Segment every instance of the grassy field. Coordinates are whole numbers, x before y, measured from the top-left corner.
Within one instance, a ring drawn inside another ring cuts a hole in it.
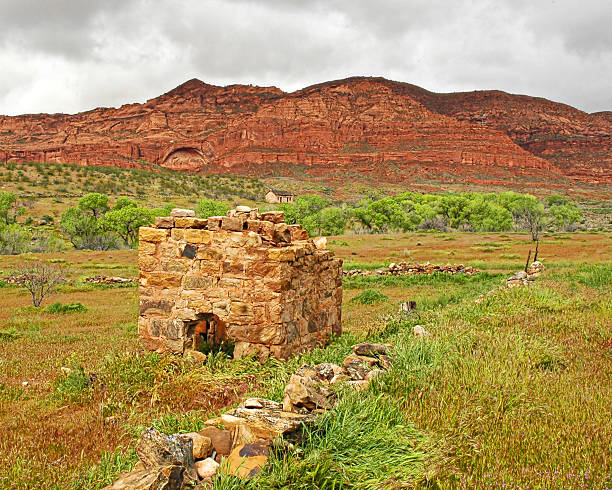
[[[268,468],[248,485],[252,488],[612,488],[612,479],[612,264],[612,236],[610,232],[549,234],[542,239],[539,255],[548,269],[530,288],[498,289],[510,273],[523,267],[531,242],[523,234],[421,233],[370,236],[352,235],[331,238],[328,246],[346,261],[346,268],[372,268],[398,261],[471,264],[484,271],[474,276],[451,275],[345,278],[343,316],[345,334],[328,347],[285,363],[270,361],[262,366],[251,359],[231,361],[218,354],[203,364],[192,359],[161,356],[142,351],[136,338],[137,288],[84,285],[82,278],[99,274],[129,277],[137,275],[136,252],[129,250],[102,252],[73,251],[37,257],[68,266],[72,280],[35,311],[25,291],[0,282],[0,488],[100,488],[135,463],[134,443],[143,427],[153,425],[166,432],[199,429],[206,419],[236,404],[244,395],[261,395],[280,400],[287,377],[303,362],[341,361],[355,342],[366,339],[393,343],[395,364],[365,393],[341,393],[338,408],[320,419],[299,452],[274,455]],[[46,312],[44,308],[55,301],[83,303],[89,311],[66,314]],[[24,257],[2,256],[0,276],[10,273]],[[418,302],[414,315],[398,316],[398,303],[409,300]],[[380,301],[363,305],[358,298],[365,289],[378,290]],[[428,339],[414,338],[411,328],[418,323],[433,334]],[[242,488],[246,485],[227,478],[216,481],[215,488]],[[478,304],[473,300],[491,290],[496,290]]]

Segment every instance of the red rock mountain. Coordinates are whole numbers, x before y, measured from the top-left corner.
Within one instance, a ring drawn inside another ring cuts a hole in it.
[[[465,182],[542,187],[563,187],[578,184],[612,184],[612,112],[588,113],[544,99],[493,91],[442,94],[432,93],[413,85],[376,78],[357,77],[315,85],[290,94],[277,88],[236,85],[218,87],[193,79],[167,93],[142,104],[130,104],[117,108],[101,108],[73,115],[45,114],[0,117],[0,159],[7,161],[34,161],[149,168],[154,164],[165,168],[212,173],[238,173],[256,176],[273,175],[294,175],[340,181],[365,178],[389,182]]]

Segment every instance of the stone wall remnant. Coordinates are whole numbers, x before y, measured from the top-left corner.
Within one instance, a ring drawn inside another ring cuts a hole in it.
[[[158,217],[154,226],[139,228],[139,290],[140,298],[139,337],[147,348],[154,351],[182,354],[191,349],[201,350],[225,343],[233,346],[233,353],[236,358],[256,353],[262,361],[270,356],[281,359],[325,344],[331,336],[341,334],[342,260],[334,257],[333,252],[318,247],[301,225],[285,224],[283,213],[278,211],[263,212],[241,205],[225,215],[199,219],[189,210],[173,210],[170,217]]]

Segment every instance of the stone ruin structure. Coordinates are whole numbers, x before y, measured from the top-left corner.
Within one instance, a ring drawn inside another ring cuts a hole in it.
[[[240,206],[223,216],[198,219],[192,210],[173,210],[170,217],[157,217],[155,226],[139,228],[139,280],[140,312],[138,326],[139,336],[146,348],[156,351],[180,354],[221,344],[233,346],[233,356],[237,358],[255,353],[262,361],[270,356],[281,359],[326,343],[332,334],[341,335],[342,261],[325,248],[325,240],[311,239],[301,225],[285,224],[283,212],[273,211],[260,213],[245,206]]]

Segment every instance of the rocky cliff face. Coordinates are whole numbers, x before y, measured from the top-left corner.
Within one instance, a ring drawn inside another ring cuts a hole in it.
[[[567,185],[572,179],[600,183],[612,183],[612,113],[587,114],[568,106],[540,99],[497,92],[435,94],[415,86],[376,78],[352,78],[313,86],[288,94],[276,88],[235,85],[220,88],[194,79],[147,103],[125,105],[119,108],[101,108],[73,115],[43,114],[10,117],[0,116],[0,159],[7,161],[34,161],[149,168],[156,165],[171,169],[207,172],[232,172],[257,176],[300,172],[305,176],[325,176],[328,180],[370,177],[377,180],[408,183],[416,179],[487,184],[511,183],[519,180],[527,185]]]

